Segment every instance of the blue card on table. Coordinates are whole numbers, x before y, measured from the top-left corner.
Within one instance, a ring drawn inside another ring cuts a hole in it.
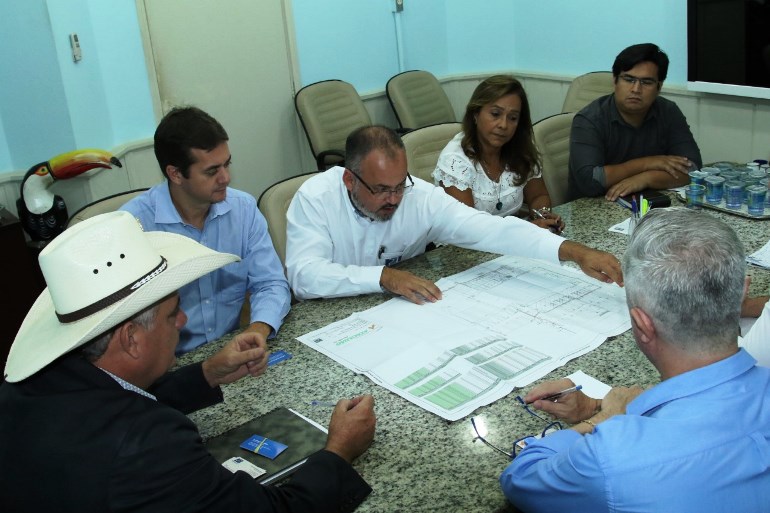
[[[279,442],[267,438],[263,436],[253,435],[240,444],[240,447],[248,451],[273,459],[287,449],[287,446]]]
[[[283,350],[279,350],[271,353],[268,359],[268,366],[271,366],[286,360],[293,358],[291,354]]]

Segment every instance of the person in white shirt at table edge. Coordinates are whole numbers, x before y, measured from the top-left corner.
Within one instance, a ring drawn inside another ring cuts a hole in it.
[[[473,209],[446,194],[443,189],[409,175],[403,142],[393,130],[378,125],[356,129],[346,140],[346,167],[334,167],[307,180],[296,193],[288,210],[286,265],[289,282],[297,299],[348,296],[387,291],[419,304],[441,300],[442,293],[433,282],[391,266],[405,259],[422,254],[429,242],[452,244],[460,247],[510,255],[542,259],[550,262],[573,261],[588,275],[604,282],[622,284],[622,274],[618,260],[612,255],[565,239],[526,221],[513,217],[501,218]]]

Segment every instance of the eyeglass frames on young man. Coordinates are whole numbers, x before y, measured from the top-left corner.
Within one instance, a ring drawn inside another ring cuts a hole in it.
[[[357,173],[350,169],[346,169],[361,182],[372,195],[379,199],[385,199],[391,195],[402,196],[414,185],[414,183],[412,178],[408,171],[404,183],[392,188],[381,186],[374,188],[365,182]]]
[[[636,85],[637,81],[643,87],[651,87],[657,84],[658,80],[650,78],[639,78],[628,74],[624,74],[619,76],[619,78],[632,87]]]

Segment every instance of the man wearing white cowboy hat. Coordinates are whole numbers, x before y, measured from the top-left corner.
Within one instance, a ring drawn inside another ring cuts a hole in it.
[[[180,309],[177,288],[236,260],[237,256],[213,251],[183,236],[160,232],[143,233],[137,221],[124,211],[94,217],[64,232],[40,253],[40,264],[48,286],[31,308],[11,348],[0,392],[0,511],[209,511],[303,511],[352,510],[371,490],[349,463],[367,449],[375,432],[372,396],[339,401],[332,415],[326,449],[311,457],[290,482],[279,488],[258,486],[245,472],[229,473],[205,450],[195,425],[183,414],[222,401],[220,386],[248,375],[257,376],[265,372],[268,354],[263,339],[252,332],[241,333],[206,361],[167,372],[175,361],[174,350],[187,315]]]

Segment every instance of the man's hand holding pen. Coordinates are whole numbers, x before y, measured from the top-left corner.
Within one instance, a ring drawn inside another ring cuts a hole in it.
[[[578,389],[571,380],[566,378],[560,380],[545,382],[533,388],[524,398],[525,402],[540,410],[573,424],[589,418],[601,408],[601,400],[591,398]],[[565,390],[575,390],[565,394]]]
[[[524,397],[524,401],[537,409],[550,414],[556,418],[575,425],[573,429],[583,432],[592,432],[595,426],[615,415],[625,414],[626,406],[643,391],[640,387],[613,387],[604,399],[594,399],[586,395],[569,379],[564,379],[546,382],[535,387]]]

